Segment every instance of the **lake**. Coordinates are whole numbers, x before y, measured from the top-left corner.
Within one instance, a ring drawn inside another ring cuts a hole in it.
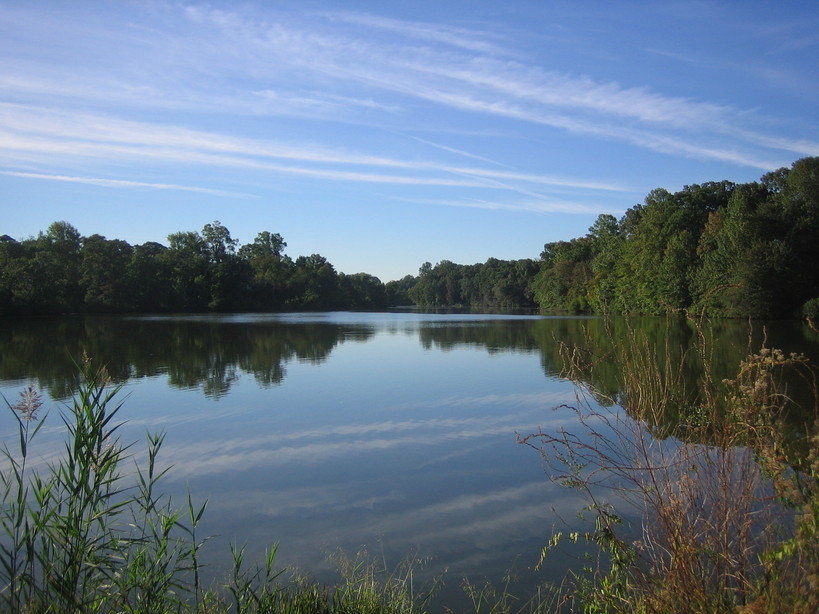
[[[188,488],[195,502],[209,501],[201,533],[217,536],[204,548],[211,579],[223,576],[230,565],[228,543],[246,544],[248,558],[260,558],[265,548],[278,542],[278,565],[291,565],[324,582],[335,579],[334,553],[365,551],[391,568],[407,556],[422,559],[415,572],[419,585],[443,576],[442,599],[458,601],[462,579],[500,581],[509,570],[518,575],[522,592],[537,582],[562,578],[568,561],[549,559],[537,573],[532,569],[554,528],[572,527],[583,500],[549,481],[536,450],[517,444],[516,435],[573,426],[574,412],[561,406],[576,403],[576,386],[560,376],[559,343],[579,344],[600,352],[609,330],[599,318],[397,312],[113,317],[78,317],[3,322],[0,334],[0,392],[13,404],[22,388],[30,383],[46,394],[52,409],[34,453],[46,460],[61,437],[58,409],[72,391],[76,361],[85,353],[108,368],[114,380],[123,384],[122,441],[143,441],[146,430],[167,432],[160,461],[173,467],[163,484],[181,505]],[[763,328],[729,320],[714,327],[722,342],[714,369],[731,374],[751,339],[761,339]],[[819,335],[797,322],[779,322],[765,330],[769,345],[819,358]],[[634,321],[655,342],[689,343],[694,336],[690,326],[657,318]],[[3,434],[13,434],[13,419],[4,411],[0,421]]]

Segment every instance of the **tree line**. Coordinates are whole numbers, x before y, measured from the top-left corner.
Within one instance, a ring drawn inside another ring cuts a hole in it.
[[[541,310],[580,313],[626,313],[656,315],[672,311],[704,311],[712,316],[773,318],[790,317],[819,317],[819,164],[819,157],[798,159],[792,166],[764,174],[758,182],[739,184],[724,180],[687,186],[675,193],[662,189],[652,190],[642,203],[629,208],[620,219],[608,214],[600,215],[584,237],[546,243],[539,260],[499,261],[491,258],[484,264],[465,266],[444,260],[433,267],[426,262],[407,289],[407,297],[424,306],[477,305],[506,309],[536,307]]]
[[[168,245],[150,242],[134,246],[123,240],[106,238],[96,234],[84,238],[70,223],[59,221],[53,223],[36,237],[18,241],[6,235],[0,238],[0,312],[8,315],[66,313],[176,312],[354,309],[382,308],[388,304],[386,286],[377,278],[366,273],[350,274],[338,273],[327,259],[317,253],[292,259],[283,252],[286,244],[280,234],[265,231],[258,234],[253,243],[241,245],[219,221],[205,225],[201,232],[193,231],[178,232],[168,235]]]
[[[19,241],[7,235],[0,236],[0,315],[36,315],[66,313],[170,313],[348,309],[369,310],[416,304],[427,306],[479,305],[500,308],[534,307],[530,281],[539,268],[535,260],[509,262],[491,259],[484,265],[461,266],[445,261],[433,267],[428,262],[421,267],[420,275],[386,283],[368,273],[342,274],[320,253],[293,259],[284,253],[286,243],[279,233],[260,232],[252,243],[241,245],[219,221],[207,224],[201,230],[170,233],[167,245],[153,242],[132,246],[128,242],[95,234],[85,237],[69,222],[56,221],[35,237]],[[449,278],[457,270],[457,282]]]
[[[201,229],[170,234],[166,245],[151,241],[137,246],[96,234],[84,238],[68,221],[55,222],[37,236],[19,241],[7,235],[0,236],[0,314],[255,311],[354,309],[363,310],[413,304],[426,307],[468,306],[504,310],[536,308],[577,313],[634,313],[656,315],[672,310],[702,310],[719,317],[819,317],[819,274],[814,267],[819,263],[819,156],[764,174],[759,181],[742,184],[720,181],[687,186],[675,193],[656,188],[618,219],[608,214],[600,215],[586,236],[547,243],[539,259],[501,260],[490,258],[484,263],[463,265],[446,260],[422,264],[417,275],[386,283],[368,273],[341,274],[319,253],[293,259],[284,253],[286,244],[279,233],[260,232],[252,243],[241,245],[218,220]]]
[[[506,261],[490,258],[483,264],[461,265],[445,259],[433,267],[428,261],[421,266],[418,277],[407,281],[407,295],[412,303],[430,307],[465,306],[490,308],[504,310],[535,308],[532,284],[534,278],[540,269],[540,265],[537,260],[527,259]]]
[[[532,281],[535,298],[541,309],[560,309],[577,312],[661,314],[671,310],[704,310],[713,316],[770,318],[819,315],[819,157],[796,160],[790,169],[784,168],[763,175],[759,181],[742,184],[723,181],[686,186],[676,194],[659,188],[648,193],[644,202],[629,209],[619,220],[610,215],[600,215],[585,237],[547,243],[541,256],[541,269]]]

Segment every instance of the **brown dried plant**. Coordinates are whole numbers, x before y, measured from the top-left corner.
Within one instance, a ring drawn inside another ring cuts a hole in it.
[[[819,514],[819,422],[804,436],[808,454],[801,457],[785,438],[784,419],[794,403],[784,383],[784,371],[798,371],[812,391],[814,415],[819,416],[815,370],[806,359],[764,347],[741,362],[735,378],[717,382],[710,372],[711,358],[719,343],[707,335],[703,321],[695,322],[698,342],[691,348],[652,347],[646,338],[631,330],[605,359],[617,363],[619,398],[607,398],[590,384],[596,364],[583,359],[590,354],[571,347],[563,347],[564,375],[577,384],[576,426],[556,432],[539,431],[519,440],[539,450],[555,481],[581,491],[597,517],[595,530],[584,537],[609,555],[608,563],[590,571],[590,577],[575,573],[574,592],[567,601],[571,608],[592,612],[818,612]],[[693,385],[683,377],[684,362],[697,359],[702,367],[700,381]],[[630,536],[620,523],[622,505],[639,519]],[[544,550],[544,555],[566,538],[561,533]]]

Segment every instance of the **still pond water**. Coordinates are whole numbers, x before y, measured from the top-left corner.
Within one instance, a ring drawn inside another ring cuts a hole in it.
[[[229,542],[246,544],[248,557],[260,557],[266,547],[278,542],[278,565],[293,565],[321,581],[333,582],[335,565],[329,558],[340,550],[352,555],[364,549],[391,567],[409,555],[427,560],[416,572],[419,583],[443,574],[447,599],[456,600],[462,578],[499,580],[512,569],[525,585],[560,578],[568,561],[547,559],[549,565],[537,573],[531,570],[554,527],[572,522],[583,501],[549,481],[536,450],[516,444],[516,435],[573,425],[573,412],[558,406],[576,403],[575,385],[560,378],[559,342],[593,347],[607,336],[603,321],[595,318],[401,313],[325,313],[317,314],[144,317],[94,317],[33,321],[3,321],[0,336],[0,392],[13,403],[24,386],[32,384],[45,393],[52,409],[35,452],[46,458],[61,436],[57,411],[70,393],[75,374],[71,363],[85,353],[106,365],[115,380],[123,383],[122,441],[140,441],[147,430],[167,432],[160,460],[174,467],[163,484],[181,505],[188,487],[196,502],[209,501],[201,533],[217,536],[205,547],[211,578],[226,574]],[[767,344],[819,357],[819,336],[797,322],[771,325]],[[722,344],[716,367],[731,371],[748,345],[748,323],[724,321],[717,332]],[[666,334],[680,344],[691,338],[691,328],[657,319],[641,321],[647,335],[659,341]],[[14,429],[6,411],[0,419],[4,440]]]

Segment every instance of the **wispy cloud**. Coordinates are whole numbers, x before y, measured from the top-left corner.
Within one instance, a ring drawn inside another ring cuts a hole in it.
[[[474,92],[487,96],[494,93],[501,100],[533,103],[539,108],[564,108],[576,111],[590,111],[607,116],[630,118],[641,121],[676,127],[696,125],[713,125],[729,116],[731,108],[714,104],[664,96],[653,92],[647,87],[622,87],[615,83],[599,83],[587,77],[577,77],[548,71],[514,62],[504,62],[483,58],[474,58],[455,64],[425,64],[409,61],[405,63],[406,70],[419,75],[443,77],[443,83],[448,84],[453,92],[464,92],[464,86],[470,86]]]
[[[610,209],[599,204],[593,205],[577,202],[542,199],[529,201],[466,199],[455,200],[435,199],[410,199],[398,198],[398,200],[420,204],[461,208],[470,208],[487,210],[541,213],[558,213],[592,215],[597,215]],[[620,212],[621,208],[613,208],[609,211],[615,213]]]
[[[57,49],[77,56],[71,70],[27,57],[10,57],[0,69],[0,85],[6,102],[0,105],[0,159],[12,171],[15,158],[26,162],[31,173],[88,180],[100,173],[75,171],[79,159],[149,163],[246,170],[326,180],[404,186],[482,189],[528,197],[524,203],[491,197],[442,199],[438,202],[508,210],[585,211],[584,207],[537,191],[563,188],[607,192],[629,191],[617,182],[518,170],[514,164],[447,143],[417,137],[406,127],[425,120],[428,110],[450,112],[460,123],[491,118],[516,129],[544,129],[594,142],[623,143],[639,150],[766,170],[788,163],[787,154],[815,155],[819,146],[810,140],[769,134],[752,124],[754,112],[729,104],[690,97],[666,95],[647,85],[601,80],[525,60],[517,51],[513,33],[427,23],[358,12],[306,13],[290,10],[251,14],[248,9],[221,9],[200,5],[160,5],[164,21],[140,22],[82,22],[82,32],[92,40],[111,41],[119,30],[127,33],[121,46],[110,49],[110,57],[90,58],[81,41],[61,40]],[[314,123],[310,139],[291,140],[247,137],[248,131],[231,128],[246,121],[257,126],[287,115]],[[375,146],[387,135],[401,134],[429,147],[428,156],[383,154],[400,149]],[[339,124],[363,133],[353,146],[331,135]],[[28,20],[37,33],[36,14],[17,9],[14,20]],[[108,186],[131,187],[140,183],[128,177],[116,177]],[[132,119],[160,111],[169,113],[160,122]],[[73,161],[72,172],[48,172],[69,158]],[[60,32],[58,17],[50,17],[44,29]],[[189,189],[182,184],[156,182],[162,189]],[[475,161],[469,165],[453,163],[453,156]],[[81,15],[61,15],[79,22]],[[212,129],[214,116],[222,128]]]
[[[133,160],[162,160],[185,164],[195,163],[218,166],[243,168],[337,180],[358,182],[461,187],[493,187],[504,190],[519,189],[499,181],[605,191],[623,191],[622,187],[613,184],[499,170],[490,168],[462,167],[432,161],[404,160],[349,151],[272,142],[268,140],[242,138],[179,127],[116,119],[100,115],[59,111],[41,107],[29,108],[20,105],[0,104],[0,152],[27,152],[75,159],[83,156],[103,159],[122,158]],[[405,176],[373,171],[379,167],[408,172]],[[314,166],[300,166],[276,163],[271,160],[308,163]],[[344,170],[344,166],[365,168],[369,171]],[[129,182],[122,180],[117,185],[126,186]]]
[[[498,35],[490,32],[421,22],[413,22],[375,16],[370,14],[358,13],[328,13],[327,16],[337,20],[360,25],[412,38],[435,42],[483,54],[498,54],[505,55],[510,54],[509,48],[493,43],[491,39],[499,39]]]
[[[477,160],[483,162],[502,167],[510,168],[509,165],[504,164],[504,163],[481,156],[439,143],[435,142],[412,135],[406,134],[401,135],[406,137],[430,146],[436,148],[465,157]]]
[[[10,171],[0,170],[1,175],[32,179],[66,182],[117,188],[147,188],[165,190],[175,190],[234,197],[248,197],[254,195],[200,187],[170,184],[111,179],[87,177],[81,177]]]
[[[577,133],[615,139],[669,154],[717,160],[758,167],[757,157],[746,152],[750,144],[737,133],[738,108],[706,101],[663,95],[646,86],[623,86],[614,82],[600,82],[585,76],[575,76],[500,57],[511,53],[483,31],[460,28],[448,28],[357,13],[334,13],[328,23],[346,23],[393,33],[397,36],[387,42],[358,37],[342,29],[320,28],[294,20],[268,21],[253,19],[241,13],[192,7],[187,10],[201,31],[194,30],[192,36],[206,36],[208,27],[217,28],[221,46],[231,49],[230,69],[249,76],[253,84],[276,81],[281,74],[299,74],[298,82],[320,84],[309,97],[276,88],[256,88],[257,96],[281,103],[283,113],[298,107],[300,113],[340,113],[339,120],[354,109],[400,109],[402,105],[378,99],[397,94],[457,109],[509,118]],[[736,155],[726,155],[725,148],[701,146],[694,134],[714,131],[733,135],[738,149]],[[452,47],[453,51],[415,45],[418,38]],[[373,94],[366,97],[345,95],[354,84]],[[669,139],[685,146],[658,146]],[[619,126],[622,119],[636,122],[636,126]],[[240,92],[232,103],[243,109]],[[635,139],[635,127],[647,133]],[[329,94],[328,87],[340,90]]]

